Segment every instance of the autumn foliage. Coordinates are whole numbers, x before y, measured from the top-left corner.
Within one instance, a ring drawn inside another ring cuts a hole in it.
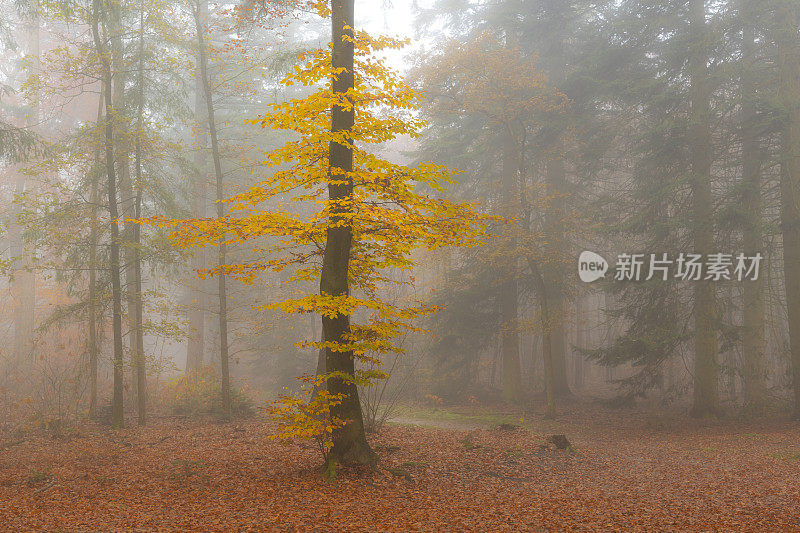
[[[308,340],[298,346],[346,352],[353,351],[357,360],[370,365],[351,376],[335,376],[365,386],[382,377],[379,354],[403,351],[393,340],[402,332],[419,331],[413,320],[436,310],[418,301],[400,305],[381,299],[381,289],[393,284],[412,285],[413,276],[393,277],[386,271],[409,271],[413,265],[412,252],[420,248],[431,250],[444,246],[466,246],[478,244],[484,233],[486,218],[475,211],[474,205],[457,203],[439,197],[458,172],[429,162],[412,167],[383,160],[371,148],[401,136],[419,138],[426,123],[414,115],[422,96],[405,82],[376,53],[402,47],[406,42],[389,38],[372,38],[364,32],[355,32],[352,40],[355,50],[355,86],[345,93],[332,92],[330,79],[334,76],[330,48],[298,55],[299,64],[282,80],[286,86],[298,84],[316,89],[309,96],[272,105],[272,111],[248,122],[261,127],[295,131],[298,138],[267,154],[263,164],[276,169],[268,178],[229,200],[230,214],[222,218],[183,220],[156,220],[157,224],[174,226],[173,242],[180,247],[206,246],[224,241],[230,244],[253,242],[256,261],[222,265],[203,271],[201,275],[224,274],[245,283],[252,283],[259,272],[291,270],[290,282],[308,282],[319,279],[326,231],[333,224],[348,224],[354,231],[349,274],[350,294],[335,296],[299,291],[291,298],[264,304],[260,309],[334,317],[339,314],[356,317],[344,342]],[[284,395],[281,408],[272,412],[287,424],[283,437],[321,437],[343,421],[329,420],[326,406],[342,399],[320,393],[308,402]],[[350,174],[329,166],[328,147],[333,142],[354,148],[354,170]],[[355,125],[351,131],[331,133],[329,110],[334,106],[355,109]],[[354,194],[349,200],[331,200],[326,194],[329,183],[353,182]],[[343,207],[337,214],[333,223],[332,212]]]
[[[21,440],[7,435],[0,442],[0,522],[6,531],[255,531],[288,530],[369,531],[795,531],[800,517],[800,482],[797,475],[799,429],[786,423],[768,425],[697,427],[681,418],[643,418],[638,412],[586,409],[568,413],[571,421],[549,430],[567,433],[578,452],[559,451],[545,446],[548,433],[527,427],[509,431],[474,426],[458,419],[445,421],[459,429],[390,425],[372,443],[381,455],[382,469],[366,473],[342,472],[334,483],[322,482],[312,465],[316,452],[313,446],[284,446],[268,439],[275,423],[259,419],[232,424],[209,424],[163,419],[147,428],[132,428],[113,432],[93,426],[75,428],[56,438],[43,431]]]

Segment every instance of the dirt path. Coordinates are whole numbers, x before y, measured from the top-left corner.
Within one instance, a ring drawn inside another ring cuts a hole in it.
[[[479,429],[486,429],[490,426],[486,424],[476,422],[472,422],[464,420],[454,420],[434,419],[407,417],[394,417],[389,420],[389,424],[404,426],[415,426],[448,430],[458,430],[467,431]]]

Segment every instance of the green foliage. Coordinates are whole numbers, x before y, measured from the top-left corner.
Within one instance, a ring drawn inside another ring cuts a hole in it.
[[[50,480],[53,476],[49,470],[41,470],[32,469],[29,473],[27,481],[29,485],[34,485],[43,483]]]
[[[338,463],[332,459],[328,459],[324,464],[322,472],[322,476],[326,481],[331,482],[335,480],[336,476]]]
[[[44,153],[44,146],[41,140],[33,133],[29,130],[11,125],[0,120],[0,157],[5,158],[11,161],[22,161],[26,159],[40,155]]]
[[[167,384],[164,391],[164,402],[166,406],[173,414],[189,416],[193,417],[207,415],[218,417],[224,416],[222,397],[222,390],[219,378],[212,367],[204,367],[199,373],[187,373]],[[254,412],[252,399],[246,394],[245,390],[232,387],[230,391],[231,401],[231,416],[237,418],[244,418],[252,416]]]

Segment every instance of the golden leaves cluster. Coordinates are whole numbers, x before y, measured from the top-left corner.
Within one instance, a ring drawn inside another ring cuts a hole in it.
[[[343,93],[332,92],[331,78],[342,73],[333,70],[330,48],[301,54],[298,66],[283,79],[285,85],[300,84],[316,88],[309,96],[274,104],[271,111],[248,122],[262,127],[296,132],[299,137],[265,155],[264,164],[276,170],[268,177],[228,201],[229,217],[159,222],[174,225],[173,241],[180,247],[199,247],[217,244],[222,237],[230,244],[250,243],[256,247],[253,262],[219,266],[207,273],[222,273],[250,284],[260,272],[292,269],[291,281],[318,280],[327,229],[337,225],[350,226],[353,236],[349,276],[352,297],[306,294],[281,302],[265,304],[264,308],[280,309],[288,313],[311,312],[327,316],[360,314],[370,317],[354,329],[353,339],[341,349],[363,355],[370,351],[384,352],[399,349],[387,340],[402,330],[414,329],[411,320],[434,309],[417,304],[407,307],[390,305],[379,298],[379,289],[389,283],[411,283],[389,279],[388,269],[407,271],[413,266],[412,252],[419,248],[433,249],[443,246],[466,246],[478,243],[484,234],[486,218],[476,213],[474,205],[454,203],[442,197],[447,185],[453,183],[456,171],[430,162],[410,166],[389,162],[375,155],[370,148],[403,135],[418,138],[425,123],[414,115],[422,97],[375,53],[404,46],[405,41],[389,38],[373,38],[361,31],[352,36],[355,58],[354,87]],[[328,153],[331,142],[353,148],[355,165],[351,173],[329,166]],[[355,125],[351,131],[331,132],[330,108],[336,106],[355,111]],[[327,195],[329,185],[353,184],[353,196],[333,202]]]
[[[204,273],[228,275],[249,284],[262,272],[291,270],[289,281],[306,282],[319,279],[328,228],[347,226],[353,233],[348,275],[350,292],[339,296],[300,292],[288,299],[264,304],[261,308],[293,313],[315,313],[326,317],[352,316],[350,330],[343,339],[301,342],[299,346],[351,353],[369,368],[340,378],[359,385],[369,385],[381,377],[379,354],[403,351],[394,340],[401,332],[418,331],[413,320],[436,309],[418,302],[396,305],[381,299],[381,290],[392,284],[412,284],[413,278],[397,279],[397,272],[408,272],[414,265],[412,253],[419,248],[432,249],[444,246],[467,246],[479,243],[485,233],[487,217],[477,214],[474,205],[455,203],[444,198],[445,186],[454,182],[456,171],[430,162],[409,166],[387,161],[375,155],[375,146],[402,136],[418,138],[426,124],[415,115],[422,96],[402,80],[375,52],[402,47],[406,42],[389,38],[373,38],[362,31],[343,38],[354,43],[354,86],[343,93],[332,91],[332,79],[344,72],[332,68],[331,47],[299,55],[299,64],[282,80],[285,85],[299,84],[315,89],[308,96],[274,104],[269,112],[247,122],[261,127],[296,132],[297,138],[265,155],[264,165],[275,170],[264,180],[254,184],[247,191],[225,201],[231,210],[227,217],[178,221],[158,220],[156,224],[173,225],[173,242],[180,247],[249,243],[256,261],[219,266]],[[317,390],[308,397],[285,395],[269,409],[273,416],[284,423],[280,438],[315,438],[326,444],[339,421],[331,419],[330,408],[342,399]],[[353,149],[353,171],[330,167],[329,147],[333,143]],[[350,131],[331,132],[331,109],[335,107],[354,111],[355,125]],[[333,201],[328,194],[329,188],[343,185],[353,193]],[[330,373],[312,378],[322,381],[336,377]]]

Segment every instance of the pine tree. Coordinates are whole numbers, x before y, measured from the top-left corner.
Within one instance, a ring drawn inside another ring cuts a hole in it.
[[[795,417],[800,419],[800,195],[800,132],[800,64],[797,59],[800,48],[800,6],[789,0],[774,0],[774,40],[777,50],[777,64],[779,72],[779,83],[778,94],[782,114],[780,198],[781,202],[781,223],[783,242],[783,253],[789,340],[792,366]]]

